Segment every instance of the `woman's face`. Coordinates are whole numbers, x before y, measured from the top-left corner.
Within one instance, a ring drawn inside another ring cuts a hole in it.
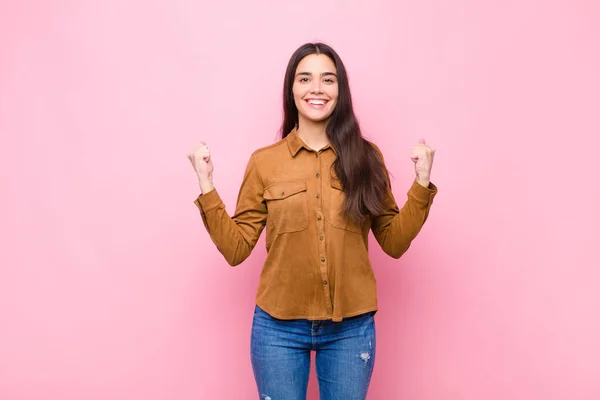
[[[338,95],[338,84],[335,66],[333,62],[328,56],[321,54],[320,55],[312,54],[302,59],[298,65],[296,72],[292,89],[295,103],[298,113],[299,121],[306,120],[304,121],[319,122],[326,121],[331,115],[337,103]]]

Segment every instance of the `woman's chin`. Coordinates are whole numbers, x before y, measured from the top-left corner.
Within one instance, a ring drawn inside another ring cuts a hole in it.
[[[315,123],[321,123],[325,122],[330,118],[331,114],[332,113],[316,113],[312,112],[314,113],[308,113],[303,115],[304,119],[308,122]]]

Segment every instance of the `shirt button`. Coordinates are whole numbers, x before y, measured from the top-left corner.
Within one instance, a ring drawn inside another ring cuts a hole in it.
[[[323,281],[323,284],[326,285],[329,283],[327,281]]]
[[[320,194],[317,194],[316,197],[318,200],[320,198]]]
[[[323,258],[325,257],[321,258],[321,262],[325,262],[325,258]]]
[[[316,174],[317,179],[320,175],[319,173],[316,173]]]
[[[281,196],[284,196],[285,194],[285,192],[281,192]]]
[[[319,221],[323,218],[319,215],[317,218]]]
[[[315,157],[318,158],[318,153],[315,153]]]
[[[319,239],[322,241],[324,240],[324,237],[322,236],[321,235]]]

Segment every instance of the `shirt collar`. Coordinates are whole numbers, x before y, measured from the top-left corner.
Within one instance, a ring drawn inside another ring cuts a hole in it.
[[[307,146],[297,134],[297,129],[295,128],[286,136],[287,144],[288,142],[288,147],[293,158],[299,152],[302,147],[309,151],[315,151]],[[335,154],[335,150],[329,143],[320,150],[322,151],[331,148]]]

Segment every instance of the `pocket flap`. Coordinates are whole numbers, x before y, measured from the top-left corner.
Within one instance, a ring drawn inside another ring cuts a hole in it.
[[[343,190],[342,185],[340,180],[331,178],[331,186],[336,189],[341,190]]]
[[[275,183],[267,187],[264,192],[263,197],[267,200],[284,199],[295,194],[302,192],[307,190],[307,186],[305,181],[296,181],[294,182],[285,182]]]

